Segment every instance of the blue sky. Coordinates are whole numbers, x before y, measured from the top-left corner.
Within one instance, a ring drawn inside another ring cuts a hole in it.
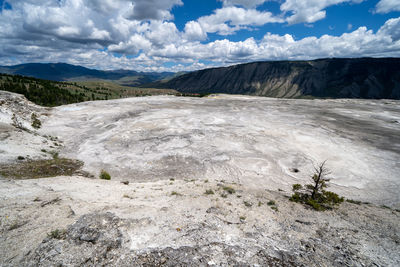
[[[214,0],[191,1],[181,0],[0,0],[0,65],[11,65],[29,62],[63,62],[101,69],[133,69],[141,71],[171,71],[192,70],[254,61],[271,60],[298,60],[331,57],[400,57],[400,0]]]

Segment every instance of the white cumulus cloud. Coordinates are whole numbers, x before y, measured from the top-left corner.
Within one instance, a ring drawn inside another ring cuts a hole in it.
[[[179,0],[8,0],[13,9],[3,9],[0,13],[0,64],[15,64],[27,62],[65,62],[103,69],[112,69],[127,68],[145,71],[167,71],[192,70],[207,67],[262,60],[301,59],[309,59],[325,57],[400,56],[400,18],[390,18],[376,32],[365,27],[354,28],[348,27],[349,32],[338,36],[324,35],[319,37],[309,36],[298,40],[294,35],[265,33],[262,38],[249,38],[236,41],[229,40],[230,35],[244,29],[251,30],[269,23],[312,23],[326,16],[325,9],[330,6],[342,3],[358,3],[362,0],[287,0],[281,3],[282,14],[274,14],[266,10],[259,10],[265,1],[259,0],[248,1],[236,0],[223,0],[223,7],[213,11],[208,15],[193,19],[185,24],[183,30],[179,30],[173,20],[172,7],[184,4]],[[382,4],[391,2],[383,0],[378,3],[376,12],[385,12]],[[217,40],[210,41],[209,32],[221,35]]]
[[[400,11],[400,1],[398,0],[381,0],[377,3],[376,8],[376,12],[379,13],[388,13],[394,11]]]
[[[223,2],[224,6],[230,6],[235,5],[242,6],[248,8],[253,8],[258,6],[270,0],[217,0]]]
[[[326,17],[326,12],[324,9],[330,6],[335,5],[346,2],[353,3],[360,3],[364,0],[287,0],[280,6],[280,10],[290,15],[289,16],[286,21],[290,24],[303,23],[303,22],[308,23],[312,23],[322,19]]]
[[[215,10],[213,14],[206,16],[200,17],[197,21],[199,25],[204,32],[211,33],[217,33],[221,35],[227,35],[232,34],[239,30],[244,28],[256,26],[260,26],[269,23],[281,23],[285,21],[282,18],[275,16],[270,12],[264,11],[259,11],[255,9],[247,9],[239,7],[229,6],[231,7],[225,7]]]

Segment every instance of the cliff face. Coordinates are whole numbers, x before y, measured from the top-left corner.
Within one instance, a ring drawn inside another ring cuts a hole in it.
[[[383,98],[400,99],[400,58],[359,58],[357,59],[322,59],[310,61],[293,61],[259,62],[244,64],[221,68],[206,69],[182,75],[164,83],[156,83],[151,86],[174,89],[187,93],[218,93],[241,94],[276,97],[286,97],[290,98],[304,96],[358,98]]]

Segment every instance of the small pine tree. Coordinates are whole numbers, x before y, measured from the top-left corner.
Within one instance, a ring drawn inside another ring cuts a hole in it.
[[[311,177],[312,184],[308,184],[304,187],[300,184],[294,184],[292,188],[294,194],[291,196],[290,201],[299,202],[310,206],[317,210],[331,209],[334,205],[339,204],[344,201],[343,197],[339,197],[336,193],[324,190],[329,186],[328,182],[331,180],[326,177],[332,173],[326,167],[326,160],[314,168],[315,172]]]
[[[311,178],[312,178],[313,184],[310,184],[306,185],[307,189],[310,190],[311,194],[311,199],[316,200],[316,199],[324,190],[328,185],[326,184],[331,180],[325,177],[331,174],[331,172],[325,167],[326,161],[326,160],[320,164],[316,167],[314,167],[315,173]]]

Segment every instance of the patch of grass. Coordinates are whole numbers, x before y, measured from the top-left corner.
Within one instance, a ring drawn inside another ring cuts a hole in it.
[[[363,202],[351,199],[346,199],[346,203],[347,202],[354,204],[361,205],[362,203]]]
[[[226,193],[222,193],[219,195],[223,198],[227,198],[228,195]]]
[[[260,200],[258,203],[258,207],[262,206],[263,204]]]
[[[242,221],[246,220],[246,217],[245,216],[241,216],[238,218]]]
[[[171,194],[171,196],[181,196],[183,195],[175,191],[172,191]]]
[[[15,230],[15,229],[19,228],[27,223],[28,222],[20,222],[22,221],[15,220],[8,228],[9,231]]]
[[[277,211],[278,211],[278,208],[275,201],[273,200],[271,200],[267,202],[267,204],[272,210]]]
[[[41,149],[41,152],[46,153],[47,153],[47,150],[45,149]]]
[[[215,192],[211,189],[207,189],[205,192],[206,195],[213,195],[214,193]]]
[[[175,179],[173,178],[168,179],[171,181],[175,181]]]
[[[203,183],[208,183],[210,181],[207,179],[203,181],[205,182]]]
[[[101,170],[99,177],[101,179],[107,180],[111,180],[111,176],[107,171],[103,170]]]
[[[42,160],[29,160],[12,164],[0,164],[0,174],[6,178],[23,179],[30,179],[50,177],[60,176],[62,175],[67,176],[71,176],[78,170],[83,166],[83,162],[77,160],[62,158],[54,158],[56,159]]]
[[[65,238],[66,236],[66,232],[65,230],[61,230],[58,229],[54,230],[47,234],[47,235],[49,238],[58,239],[60,240]]]
[[[234,188],[229,186],[225,186],[224,185],[223,190],[229,193],[230,194],[234,194],[236,192]]]

